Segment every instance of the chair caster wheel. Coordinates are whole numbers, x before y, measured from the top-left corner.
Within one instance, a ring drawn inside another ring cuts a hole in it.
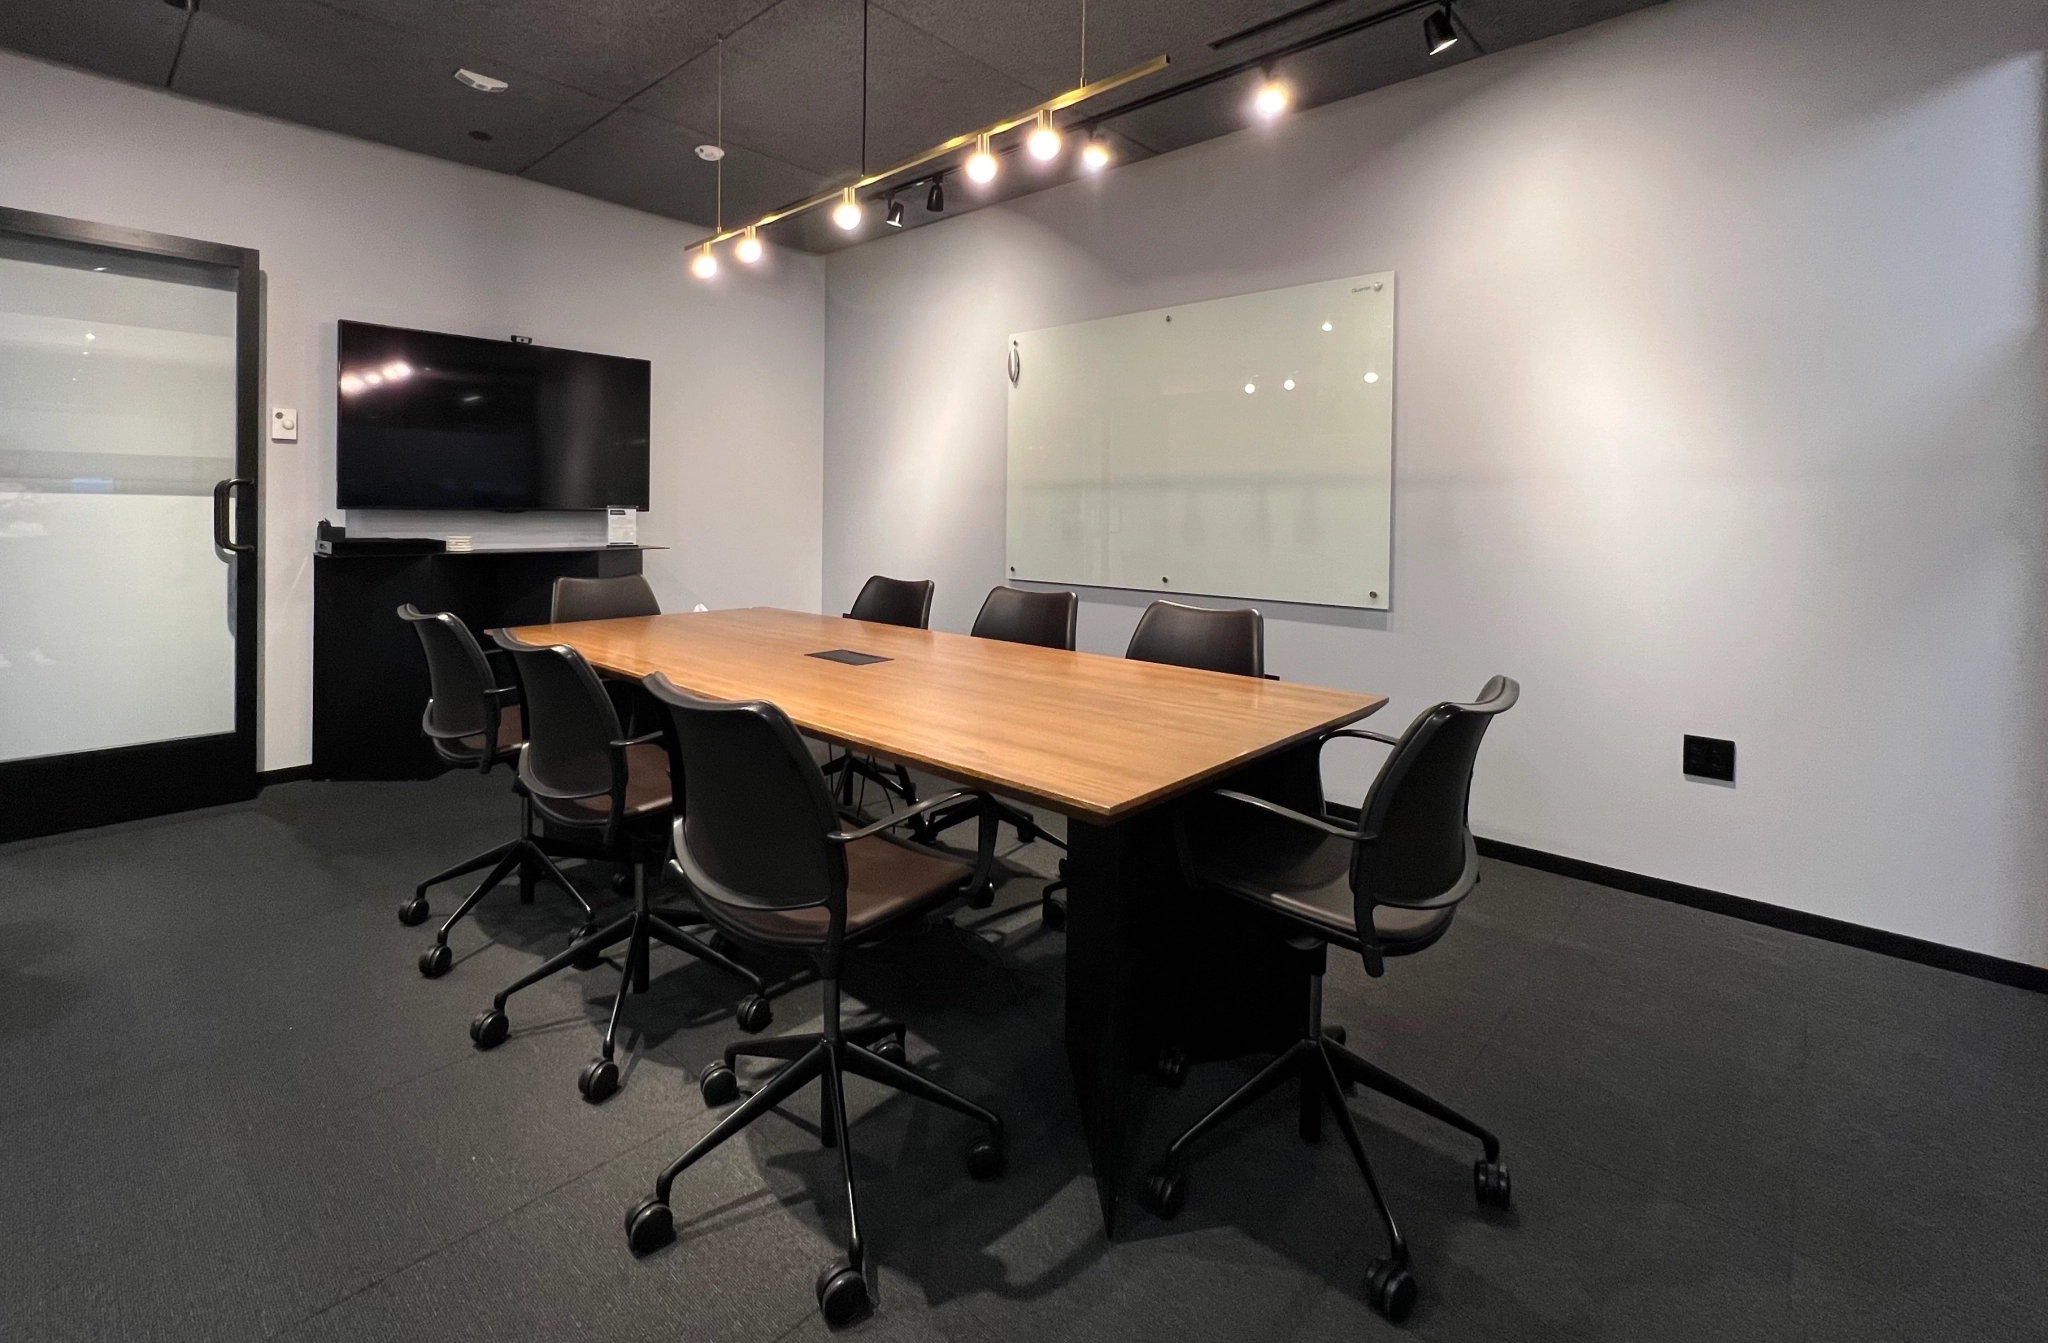
[[[494,1007],[485,1011],[473,1020],[470,1027],[470,1034],[473,1042],[479,1050],[489,1050],[501,1044],[509,1035],[509,1020],[504,1012]]]
[[[816,1293],[820,1309],[828,1325],[833,1328],[843,1328],[864,1318],[871,1310],[866,1283],[861,1274],[842,1262],[829,1264],[819,1274],[816,1286]]]
[[[995,894],[993,881],[978,884],[967,898],[966,903],[972,909],[987,909],[993,905]]]
[[[1388,1259],[1378,1259],[1368,1267],[1366,1285],[1369,1304],[1390,1322],[1399,1323],[1409,1315],[1416,1301],[1418,1290],[1414,1279],[1403,1265]]]
[[[1336,1044],[1341,1045],[1346,1044],[1347,1034],[1345,1027],[1340,1024],[1324,1026],[1322,1033],[1324,1037]]]
[[[901,1067],[908,1067],[907,1053],[903,1041],[899,1038],[891,1036],[881,1040],[871,1047],[871,1053]]]
[[[419,956],[418,967],[423,977],[431,979],[444,975],[452,967],[452,950],[446,943],[437,943]]]
[[[1187,1191],[1187,1179],[1184,1172],[1171,1166],[1161,1166],[1145,1178],[1140,1187],[1140,1201],[1152,1212],[1164,1220],[1173,1220],[1184,1207]]]
[[[968,1172],[976,1181],[991,1181],[1000,1177],[1006,1170],[1006,1156],[1002,1145],[994,1138],[984,1137],[973,1142],[967,1150],[966,1161]]]
[[[674,1237],[672,1213],[668,1205],[651,1195],[628,1213],[625,1224],[631,1251],[636,1256],[643,1256],[672,1241]]]
[[[593,1104],[601,1103],[619,1090],[619,1070],[614,1060],[601,1058],[591,1062],[580,1073],[578,1081],[579,1089],[585,1100]]]
[[[593,970],[602,962],[602,955],[598,948],[591,946],[573,957],[571,963],[574,968],[581,970]],[[570,940],[572,947],[598,931],[594,924],[586,924],[573,934]]]
[[[1155,1079],[1165,1086],[1177,1089],[1184,1083],[1188,1066],[1185,1054],[1177,1048],[1168,1047],[1161,1050],[1154,1064],[1153,1071]]]
[[[1034,822],[1027,819],[1018,822],[1015,826],[1020,844],[1029,844],[1035,842],[1039,837],[1041,832]]]
[[[1043,926],[1050,930],[1059,931],[1066,927],[1067,917],[1066,907],[1058,901],[1048,897],[1041,900],[1041,919]]]
[[[430,912],[429,901],[422,895],[417,895],[401,903],[398,910],[398,917],[401,924],[409,927],[418,925],[425,921]]]
[[[753,1035],[765,1029],[773,1022],[773,1010],[767,997],[756,994],[743,999],[736,1010],[737,1023],[743,1031]]]
[[[700,1078],[700,1092],[707,1107],[718,1108],[730,1103],[737,1098],[739,1089],[736,1074],[732,1068],[721,1061],[709,1066]]]
[[[1511,1187],[1509,1171],[1504,1163],[1482,1159],[1474,1164],[1474,1184],[1476,1198],[1481,1205],[1501,1209],[1509,1208],[1511,1201]]]

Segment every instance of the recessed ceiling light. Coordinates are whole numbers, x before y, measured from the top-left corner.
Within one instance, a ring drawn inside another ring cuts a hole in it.
[[[713,144],[701,144],[696,146],[694,151],[699,158],[708,162],[717,162],[725,156],[726,152],[721,146]]]
[[[453,74],[457,80],[473,90],[486,93],[496,93],[505,91],[509,86],[508,82],[464,68],[460,68]]]

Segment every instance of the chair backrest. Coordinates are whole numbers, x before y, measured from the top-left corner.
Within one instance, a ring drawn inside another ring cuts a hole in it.
[[[990,591],[972,627],[971,634],[976,637],[1069,650],[1074,650],[1078,601],[1074,592],[1036,592],[1000,586]]]
[[[411,625],[422,646],[428,666],[430,697],[423,719],[423,729],[436,743],[481,735],[494,748],[500,708],[491,693],[497,687],[484,653],[465,624],[449,612],[425,613],[408,603],[397,607],[397,616]]]
[[[1360,928],[1370,928],[1372,905],[1412,905],[1461,898],[1477,881],[1477,857],[1468,822],[1468,798],[1477,752],[1493,717],[1513,706],[1520,692],[1516,681],[1497,675],[1487,682],[1473,703],[1439,703],[1417,717],[1390,752],[1365,799],[1360,816],[1361,843],[1355,845],[1352,882]]]
[[[1161,600],[1153,602],[1142,615],[1127,648],[1126,658],[1255,677],[1263,675],[1263,617],[1256,608],[1217,610]]]
[[[551,623],[660,615],[660,606],[644,576],[638,574],[600,578],[559,577],[554,580],[551,597]]]
[[[929,614],[936,584],[930,580],[901,580],[875,574],[868,579],[847,614],[848,618],[920,629],[928,628]]]
[[[669,711],[684,795],[673,826],[676,858],[714,922],[720,905],[739,912],[825,907],[830,913],[833,939],[843,930],[847,868],[844,848],[828,839],[839,819],[822,772],[786,715],[770,702],[705,700],[675,686],[658,672],[642,683]],[[753,937],[758,929],[744,924],[737,931]]]
[[[623,792],[624,780],[616,777],[615,755],[610,743],[623,737],[616,712],[598,677],[578,652],[565,645],[546,646],[526,644],[503,630],[493,631],[496,642],[513,656],[522,686],[527,741],[519,765],[520,781],[538,803],[548,799],[581,799]]]

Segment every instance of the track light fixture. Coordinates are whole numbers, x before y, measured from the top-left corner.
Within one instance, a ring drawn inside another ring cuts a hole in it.
[[[1084,167],[1091,172],[1099,171],[1109,163],[1111,156],[1107,143],[1092,133],[1081,151],[1081,160]]]
[[[987,131],[977,134],[975,151],[966,161],[965,170],[970,180],[978,184],[988,184],[997,176],[999,164],[990,147],[991,137]]]
[[[1290,100],[1288,87],[1275,78],[1270,66],[1263,71],[1262,82],[1254,98],[1254,108],[1261,117],[1268,119],[1276,117],[1286,109]]]
[[[885,221],[888,226],[901,229],[904,223],[904,208],[902,202],[896,199],[893,194],[888,199]]]
[[[713,278],[718,272],[718,262],[708,241],[698,249],[689,266],[693,275],[700,279],[707,280]]]
[[[850,186],[844,189],[839,203],[832,212],[832,220],[840,229],[850,232],[858,228],[863,220],[864,212],[856,198],[855,189]]]
[[[1459,38],[1447,7],[1440,7],[1429,13],[1424,22],[1425,47],[1430,56],[1437,56],[1457,45]]]
[[[755,226],[748,226],[735,247],[735,257],[743,263],[750,265],[757,264],[764,256],[764,247],[758,237]]]
[[[1050,161],[1059,154],[1062,144],[1060,133],[1053,125],[1050,110],[1041,109],[1036,125],[1027,138],[1026,147],[1032,157],[1041,161]]]
[[[931,213],[941,213],[945,211],[944,174],[936,174],[930,180],[930,185],[926,198],[925,209]]]

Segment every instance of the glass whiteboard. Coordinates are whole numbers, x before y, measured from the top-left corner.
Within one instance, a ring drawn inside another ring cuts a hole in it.
[[[1392,441],[1393,273],[1380,272],[1013,335],[1008,408],[1007,566],[1015,579],[1378,609],[1389,605]]]

